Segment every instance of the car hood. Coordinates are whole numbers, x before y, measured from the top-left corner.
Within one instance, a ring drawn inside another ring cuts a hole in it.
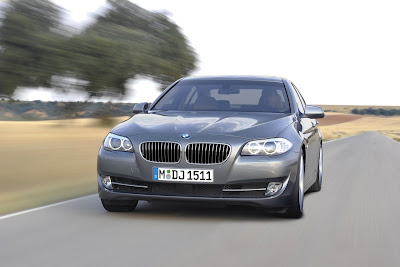
[[[193,134],[208,134],[233,136],[251,139],[275,137],[284,129],[294,121],[293,115],[288,114],[250,112],[238,112],[240,113],[228,112],[194,111],[179,112],[177,111],[160,111],[143,114],[138,114],[119,124],[112,130],[113,133],[124,136],[131,136],[155,134],[163,134],[167,135],[176,133],[180,135],[184,133]]]

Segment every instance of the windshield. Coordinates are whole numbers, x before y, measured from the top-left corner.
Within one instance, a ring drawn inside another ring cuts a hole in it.
[[[287,94],[283,83],[262,81],[226,80],[183,80],[179,82],[162,97],[151,110],[173,110],[196,111],[224,111],[247,112],[289,113],[290,111]]]

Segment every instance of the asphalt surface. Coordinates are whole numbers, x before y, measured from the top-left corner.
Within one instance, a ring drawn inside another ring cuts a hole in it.
[[[400,266],[400,144],[375,132],[371,132],[324,144],[324,177],[322,192],[305,194],[305,215],[299,220],[288,219],[266,214],[259,210],[248,208],[227,208],[204,206],[190,206],[174,204],[151,204],[141,201],[134,213],[108,213],[103,210],[97,195],[90,196],[19,215],[0,218],[0,266],[284,266]]]

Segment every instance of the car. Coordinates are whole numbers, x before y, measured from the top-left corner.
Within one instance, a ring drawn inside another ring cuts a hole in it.
[[[248,205],[275,212],[294,218],[302,217],[304,193],[308,191],[320,191],[322,186],[323,164],[322,136],[318,128],[318,118],[325,117],[323,109],[317,106],[307,105],[299,91],[291,81],[285,78],[269,76],[209,76],[207,77],[188,77],[180,79],[170,85],[151,105],[147,103],[138,103],[133,108],[134,115],[129,119],[115,126],[105,138],[98,153],[97,175],[99,196],[105,210],[112,212],[133,211],[139,200],[218,203],[225,205]]]

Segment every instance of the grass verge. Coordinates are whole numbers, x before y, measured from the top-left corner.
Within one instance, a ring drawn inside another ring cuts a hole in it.
[[[341,138],[358,134],[369,131],[378,131],[383,134],[397,141],[400,141],[400,116],[385,117],[383,116],[363,116],[361,118],[347,122],[339,123],[331,125],[325,126],[320,126],[319,128],[322,133],[324,141],[331,140]]]
[[[74,120],[39,121],[34,122],[0,121],[1,158],[0,163],[0,180],[1,184],[0,191],[0,214],[5,214],[73,198],[97,192],[96,173],[96,163],[98,150],[103,139],[111,128],[98,119],[76,119]],[[114,118],[116,124],[128,117]]]

